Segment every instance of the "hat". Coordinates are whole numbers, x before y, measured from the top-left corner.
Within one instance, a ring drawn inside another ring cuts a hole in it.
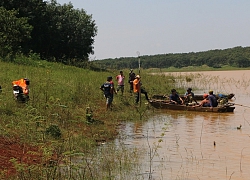
[[[188,88],[187,91],[192,91],[192,88]]]
[[[204,94],[203,97],[203,98],[207,98],[208,96],[208,94]]]
[[[136,78],[140,78],[140,75],[136,75]]]
[[[213,90],[209,90],[209,94],[213,94]]]

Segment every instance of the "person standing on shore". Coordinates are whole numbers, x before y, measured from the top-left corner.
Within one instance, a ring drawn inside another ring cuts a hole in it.
[[[135,102],[137,105],[140,100],[140,93],[144,94],[147,101],[149,101],[149,99],[147,93],[145,89],[141,87],[142,83],[141,84],[140,76],[138,75],[136,75],[136,77],[134,81],[133,82],[133,90],[135,94]]]
[[[106,110],[111,109],[112,111],[112,107],[113,97],[114,93],[116,93],[114,86],[114,84],[112,80],[112,79],[111,75],[110,77],[107,77],[107,81],[103,84],[102,84],[100,88],[103,92],[106,99]]]
[[[123,75],[123,71],[120,71],[120,74],[116,76],[116,79],[118,83],[117,89],[117,93],[120,89],[123,96],[124,91],[124,82],[125,76]]]
[[[135,80],[135,76],[136,76],[134,72],[133,73],[133,69],[131,69],[129,74],[129,78],[128,82],[130,85],[130,92],[132,96],[133,88],[133,81]]]

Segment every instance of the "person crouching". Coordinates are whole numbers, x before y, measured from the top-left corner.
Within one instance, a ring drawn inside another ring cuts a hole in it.
[[[183,99],[178,95],[175,89],[172,89],[171,92],[172,94],[170,96],[170,104],[180,104],[180,105],[184,103]]]

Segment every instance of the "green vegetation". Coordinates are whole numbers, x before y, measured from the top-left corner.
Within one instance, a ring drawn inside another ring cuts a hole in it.
[[[14,60],[15,63],[7,63],[0,60],[0,83],[2,90],[0,97],[0,137],[12,141],[16,141],[20,144],[24,144],[40,148],[38,152],[43,152],[41,156],[41,163],[26,165],[23,164],[16,159],[12,160],[19,172],[13,177],[24,175],[23,179],[31,179],[35,177],[44,177],[53,171],[57,172],[49,175],[58,178],[59,176],[59,164],[69,165],[73,162],[67,158],[78,155],[82,158],[84,153],[84,158],[95,157],[96,146],[110,141],[117,137],[119,127],[121,123],[129,121],[141,121],[147,118],[151,114],[154,109],[147,105],[143,94],[141,107],[134,105],[135,98],[129,94],[129,85],[126,84],[124,97],[119,93],[114,98],[113,111],[106,111],[105,103],[105,99],[99,87],[106,81],[106,77],[111,75],[114,77],[119,74],[119,70],[107,72],[98,72],[87,69],[83,69],[71,66],[67,66],[60,63],[52,63],[41,60],[35,55],[25,58],[23,55]],[[174,82],[170,81],[174,77],[164,77],[162,80],[163,75],[157,76],[152,76],[142,71],[141,74],[143,83],[149,94],[160,93],[168,91],[174,86]],[[12,92],[12,81],[16,80],[26,77],[30,79],[30,100],[26,103],[19,103],[15,102]],[[47,162],[52,157],[54,164],[48,167],[41,165]],[[124,70],[125,76],[130,70]],[[116,169],[113,167],[109,167],[108,170]],[[25,174],[26,170],[29,170],[29,174]],[[97,180],[100,176],[95,175]],[[89,108],[91,108],[91,116],[90,113]],[[97,164],[101,162],[96,160]],[[92,175],[86,176],[86,179]],[[137,153],[132,151],[131,153]],[[114,163],[109,163],[115,165]]]
[[[235,47],[231,48],[222,50],[213,50],[201,52],[179,53],[172,54],[174,53],[155,55],[146,55],[140,57],[141,61],[141,66],[145,69],[153,68],[157,68],[161,69],[173,67],[177,69],[181,68],[190,67],[200,67],[205,65],[210,68],[219,69],[224,66],[230,66],[236,68],[250,68],[250,47]],[[123,69],[128,68],[133,68],[133,69],[138,67],[138,57],[120,57],[122,58],[111,59],[107,59],[99,61],[94,61],[99,67],[111,69],[115,69],[119,68]]]

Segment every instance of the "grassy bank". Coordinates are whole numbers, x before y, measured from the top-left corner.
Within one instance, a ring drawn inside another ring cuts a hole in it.
[[[13,175],[14,180],[17,176],[21,179],[31,179],[38,176],[43,177],[48,176],[48,171],[51,177],[59,177],[58,166],[63,160],[77,153],[89,154],[92,157],[97,145],[111,141],[117,137],[119,127],[121,123],[128,121],[141,121],[147,118],[153,110],[146,102],[142,94],[142,102],[140,107],[134,104],[135,99],[129,92],[129,86],[126,82],[124,97],[119,92],[114,98],[113,107],[113,111],[105,111],[105,99],[99,87],[105,82],[107,76],[115,76],[119,74],[119,70],[107,72],[99,72],[43,61],[38,61],[25,65],[8,63],[0,61],[0,84],[2,87],[2,91],[0,95],[0,136],[4,141],[3,142],[17,143],[19,148],[14,148],[14,155],[5,158],[6,163],[2,165],[0,176],[4,177],[6,174]],[[168,89],[172,89],[172,83],[168,83],[168,79],[161,80],[160,76],[151,76],[141,71],[142,81],[150,96],[155,93],[164,92]],[[15,102],[12,92],[12,81],[25,77],[29,78],[30,82],[30,99],[28,103],[19,103]],[[36,154],[36,162],[24,161],[18,156],[29,156],[29,154]],[[86,108],[91,107],[93,117],[89,122],[86,118]],[[51,170],[45,165],[52,160],[55,164]],[[125,76],[129,72],[124,70]],[[107,171],[115,168],[109,167]],[[24,154],[24,146],[27,152]],[[5,148],[10,147],[5,144]],[[27,170],[29,170],[29,174],[27,176]],[[18,151],[22,151],[21,155]],[[23,178],[19,177],[23,174]]]

